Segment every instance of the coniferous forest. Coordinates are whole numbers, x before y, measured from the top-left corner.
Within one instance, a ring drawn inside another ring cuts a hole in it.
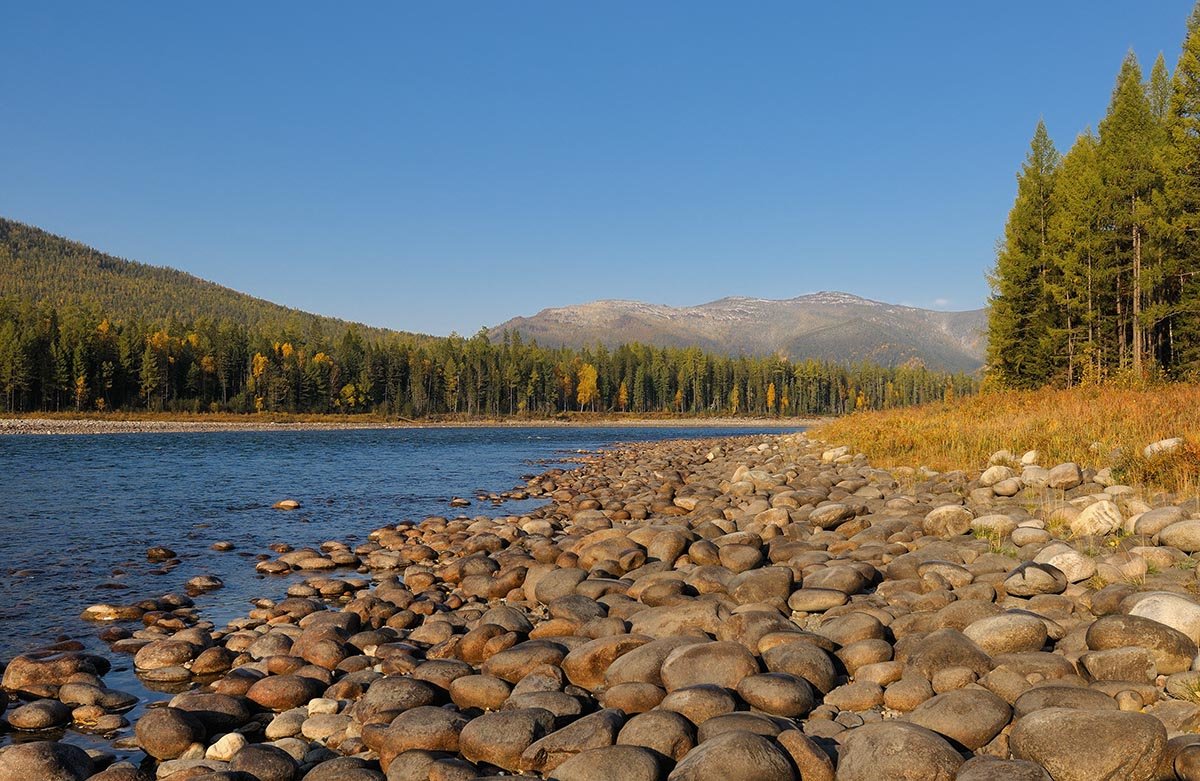
[[[439,415],[495,417],[514,415],[545,416],[574,411],[692,414],[814,415],[907,405],[974,392],[976,379],[913,366],[887,367],[705,353],[699,349],[661,348],[638,344],[581,350],[543,347],[510,334],[493,343],[483,331],[471,338],[426,336],[376,329],[279,307],[176,271],[124,261],[16,222],[0,222],[0,411],[160,410],[182,412],[366,412],[412,418]]]
[[[1122,62],[1107,111],[1096,130],[1083,131],[1065,154],[1060,155],[1041,121],[1036,127],[1030,150],[1018,177],[1018,191],[997,256],[989,321],[988,379],[1006,387],[1028,388],[1120,379],[1194,379],[1200,375],[1200,170],[1200,8],[1189,19],[1183,50],[1172,74],[1160,54],[1147,77],[1132,52]]]

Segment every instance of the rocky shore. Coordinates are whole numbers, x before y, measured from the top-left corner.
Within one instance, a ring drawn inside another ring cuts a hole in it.
[[[1200,500],[1143,493],[1076,464],[1040,464],[1037,453],[997,453],[977,474],[874,469],[863,456],[795,434],[647,444],[613,451],[572,471],[551,470],[513,492],[548,500],[525,516],[438,518],[376,530],[355,549],[334,540],[311,550],[280,546],[257,566],[265,574],[309,573],[279,601],[260,599],[245,617],[219,629],[204,621],[185,594],[87,608],[115,654],[130,654],[139,677],[170,695],[127,724],[131,698],[104,685],[111,661],[71,643],[13,659],[4,672],[0,710],[18,742],[0,752],[0,780],[441,781],[495,777],[594,781],[897,781],[1200,780],[1200,580]],[[89,751],[37,736],[61,728],[107,735],[110,749]],[[218,588],[220,581],[198,579],[189,589]]]

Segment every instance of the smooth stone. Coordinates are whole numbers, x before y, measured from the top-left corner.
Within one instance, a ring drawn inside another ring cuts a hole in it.
[[[1092,536],[1102,536],[1113,533],[1123,526],[1124,518],[1119,508],[1114,502],[1107,500],[1100,500],[1083,508],[1077,517],[1069,523],[1072,534],[1077,537]]]
[[[1010,536],[1018,526],[1017,522],[1008,516],[1001,514],[990,514],[977,517],[971,521],[970,527],[973,532],[984,535],[1002,538]]]
[[[1153,778],[1167,742],[1166,730],[1160,721],[1144,714],[1119,711],[1094,711],[1048,708],[1027,715],[1017,721],[1009,737],[1013,757],[1034,762],[1046,769],[1055,781],[1096,781],[1100,779],[1121,779],[1125,781],[1148,781]]]
[[[149,755],[159,760],[169,760],[181,757],[193,744],[204,741],[206,732],[201,721],[189,712],[170,707],[150,708],[135,724],[135,734],[139,747]]]
[[[1044,594],[1059,594],[1066,590],[1068,583],[1066,576],[1054,566],[1027,561],[1023,563],[1010,572],[1004,580],[1004,589],[1013,596],[1028,597]]]
[[[1053,781],[1043,768],[1035,763],[1023,760],[1016,760],[980,755],[967,760],[961,767],[955,781]]]
[[[796,781],[795,772],[786,754],[771,741],[760,735],[743,731],[733,731],[716,736],[696,746],[678,763],[668,777],[669,781],[708,781],[715,778],[724,781]]]
[[[1046,485],[1050,488],[1064,491],[1072,489],[1082,484],[1083,479],[1082,472],[1078,464],[1072,462],[1068,462],[1054,466],[1050,469],[1046,478]]]
[[[545,774],[553,771],[563,763],[582,751],[613,745],[625,720],[624,713],[615,709],[604,709],[579,719],[566,726],[539,739],[522,752],[520,759],[520,770]]]
[[[922,527],[925,534],[948,539],[967,534],[971,528],[971,522],[974,518],[974,514],[968,509],[960,505],[945,505],[931,510],[923,520]]]
[[[60,742],[39,741],[13,745],[0,754],[0,781],[85,781],[92,773],[92,761],[88,754],[78,747]]]
[[[1200,643],[1200,606],[1190,599],[1173,593],[1163,592],[1151,592],[1143,594],[1137,594],[1129,600],[1134,602],[1126,612],[1130,615],[1151,619],[1179,631],[1195,643]]]
[[[789,718],[800,718],[808,714],[816,704],[816,696],[812,685],[802,678],[786,673],[765,673],[747,676],[738,683],[736,690],[739,696],[754,709],[771,715]]]
[[[669,653],[663,662],[660,673],[663,686],[668,692],[687,687],[710,684],[734,690],[742,679],[759,672],[758,662],[742,644],[732,641],[720,641],[680,647]]]
[[[621,729],[616,740],[617,744],[639,746],[653,750],[677,762],[685,756],[696,744],[696,727],[684,715],[668,710],[655,710],[633,716]]]
[[[71,709],[66,705],[56,700],[43,699],[19,706],[11,710],[7,716],[8,725],[14,729],[24,731],[39,731],[57,728],[68,724],[71,720]]]
[[[1135,522],[1133,531],[1137,535],[1152,537],[1159,535],[1162,530],[1176,523],[1186,520],[1187,515],[1180,507],[1168,506],[1153,509],[1141,514]]]
[[[660,757],[651,750],[631,745],[615,745],[584,750],[563,762],[549,777],[555,781],[601,781],[607,779],[621,779],[625,781],[660,781],[664,773]]]
[[[1055,543],[1045,547],[1034,557],[1033,561],[1039,564],[1049,564],[1058,569],[1070,583],[1076,583],[1088,580],[1096,574],[1097,564],[1095,560],[1081,553],[1065,543]]]
[[[1192,553],[1200,551],[1200,520],[1183,520],[1162,528],[1158,533],[1158,545],[1174,547],[1186,553]]]
[[[913,724],[895,721],[887,721],[865,725],[851,730],[840,742],[839,759],[836,781],[953,781],[964,760],[957,751],[941,736],[929,729]]]
[[[1080,656],[1080,663],[1090,678],[1096,681],[1123,681],[1147,683],[1154,683],[1158,673],[1153,657],[1148,649],[1134,646],[1098,651],[1092,651]]]
[[[289,753],[278,747],[264,744],[244,746],[230,761],[229,766],[230,771],[243,773],[260,781],[293,781],[298,774],[299,766],[297,762]]]
[[[961,689],[937,695],[917,706],[907,717],[909,722],[929,729],[955,741],[971,750],[977,750],[990,742],[1008,724],[1012,714],[1010,706],[999,697],[984,689]]]
[[[380,760],[385,769],[396,755],[413,749],[454,752],[460,750],[460,734],[468,723],[467,717],[454,711],[434,706],[420,706],[399,714],[383,732],[379,748]]]
[[[1004,613],[998,615],[982,618],[969,624],[963,631],[964,635],[974,642],[986,653],[992,656],[1000,654],[1039,651],[1046,643],[1048,635],[1045,623],[1036,616],[1023,613]]]
[[[516,773],[521,767],[523,753],[536,741],[552,732],[555,725],[554,714],[538,707],[484,714],[472,720],[463,727],[459,739],[459,750],[463,757],[474,763],[483,762]]]
[[[847,603],[849,597],[845,592],[826,588],[802,588],[793,592],[788,599],[788,606],[791,610],[799,612],[824,612]]]
[[[965,668],[980,676],[987,674],[993,667],[992,658],[970,639],[960,632],[948,628],[932,632],[916,642],[908,655],[907,662],[908,666],[919,671],[929,680],[933,680],[935,674],[950,668]]]

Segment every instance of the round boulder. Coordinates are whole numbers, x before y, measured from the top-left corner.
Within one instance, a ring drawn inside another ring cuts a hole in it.
[[[271,745],[258,744],[246,746],[236,753],[229,763],[229,771],[243,773],[260,781],[292,781],[296,778],[299,767],[295,759],[283,749]]]
[[[661,672],[662,683],[668,692],[687,687],[707,684],[711,684],[735,690],[742,679],[759,672],[758,661],[742,644],[734,641],[720,641],[682,647],[669,653],[662,665]]]
[[[911,781],[916,778],[925,781],[953,781],[964,758],[942,737],[929,729],[913,724],[895,721],[886,721],[866,725],[852,730],[841,744],[837,775],[838,781]]]
[[[1003,699],[985,689],[974,689],[964,688],[940,694],[922,703],[909,714],[908,719],[911,723],[924,727],[953,740],[971,750],[977,750],[994,739],[1009,722],[1013,711]]]
[[[663,773],[658,755],[648,749],[629,745],[615,745],[585,750],[566,760],[547,777],[556,781],[599,781],[603,779],[621,779],[625,781],[660,781]]]
[[[1167,743],[1167,734],[1162,722],[1151,716],[1140,713],[1120,711],[1094,711],[1048,708],[1032,713],[1018,720],[1010,735],[1010,747],[1014,757],[1034,762],[1046,769],[1055,781],[1095,781],[1099,779],[1121,779],[1125,781],[1148,781],[1153,778]]]
[[[92,774],[92,762],[86,752],[75,746],[58,742],[40,741],[13,745],[0,754],[0,781],[84,781]]]
[[[677,765],[669,777],[669,781],[708,781],[715,778],[724,781],[795,781],[795,772],[787,756],[775,743],[755,733],[744,731],[733,731],[721,734],[702,743],[688,753]]]
[[[135,724],[135,736],[140,747],[149,755],[159,760],[168,760],[178,758],[193,744],[205,741],[205,730],[200,720],[188,712],[170,707],[149,709]]]

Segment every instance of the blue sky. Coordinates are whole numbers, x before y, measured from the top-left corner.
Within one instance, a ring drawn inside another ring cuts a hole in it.
[[[613,2],[421,3],[28,3],[0,0],[5,35],[0,52],[0,212],[124,257],[178,268],[281,303],[378,325],[440,334],[465,333],[546,307],[601,298],[632,298],[679,305],[736,295],[783,298],[827,288],[933,308],[978,308],[1033,126],[1042,115],[1061,150],[1103,115],[1121,59],[1133,47],[1147,71],[1160,50],[1174,66],[1192,0],[806,3]]]

